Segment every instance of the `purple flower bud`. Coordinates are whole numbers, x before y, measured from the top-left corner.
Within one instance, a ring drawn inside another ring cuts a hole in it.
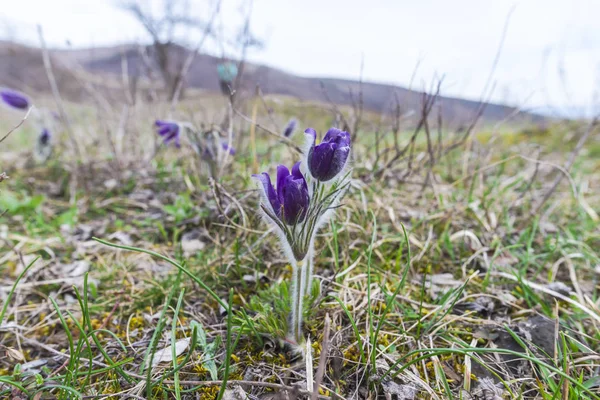
[[[293,118],[291,119],[290,119],[284,130],[283,135],[284,137],[288,138],[292,136],[296,129],[297,124],[297,120]]]
[[[0,89],[0,96],[2,101],[12,108],[21,109],[23,110],[29,108],[29,101],[27,97],[23,94],[9,89]]]
[[[174,141],[176,147],[180,148],[180,129],[179,125],[175,122],[159,120],[155,120],[155,125],[157,129],[157,133],[163,138],[163,143],[167,146],[170,142]]]
[[[350,151],[350,144],[351,142],[349,133],[335,128],[329,129],[320,145],[315,145],[316,139],[316,131],[310,127],[304,132],[312,142],[308,154],[307,162],[309,171],[314,178],[320,181],[329,181],[338,175],[345,167]]]
[[[50,131],[46,128],[44,128],[41,133],[38,139],[40,144],[40,145],[45,146],[49,144],[51,137]]]
[[[291,174],[287,167],[279,165],[277,169],[277,189],[274,188],[271,182],[270,177],[266,172],[258,175],[254,175],[262,184],[264,193],[270,204],[276,216],[287,224],[292,225],[303,222],[306,216],[309,206],[310,200],[306,181],[300,170],[300,161],[293,166]]]

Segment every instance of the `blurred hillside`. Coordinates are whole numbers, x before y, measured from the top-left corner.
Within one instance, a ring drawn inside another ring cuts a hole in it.
[[[89,96],[91,87],[107,93],[113,92],[122,93],[122,79],[124,67],[128,70],[129,82],[142,94],[146,91],[160,88],[160,74],[151,61],[152,48],[133,45],[71,50],[51,50],[54,73],[63,96],[69,99],[79,101]],[[252,90],[259,84],[263,93],[269,95],[286,95],[305,101],[330,102],[340,105],[351,105],[358,101],[362,85],[362,103],[366,110],[377,112],[389,112],[394,109],[397,97],[402,113],[420,110],[423,93],[392,85],[339,79],[303,77],[290,74],[268,66],[245,63],[240,86],[247,90]],[[40,49],[9,42],[0,42],[0,84],[29,92],[49,92],[49,85],[44,68]],[[217,92],[219,88],[216,67],[220,59],[210,55],[200,54],[195,57],[186,79],[186,87]],[[480,106],[479,102],[442,96],[440,101],[444,122],[449,125],[458,126],[472,121]],[[509,118],[516,123],[543,123],[545,117],[497,104],[486,104],[481,120],[485,123],[494,123]],[[186,48],[173,45],[170,49],[170,68],[177,72],[190,52]]]

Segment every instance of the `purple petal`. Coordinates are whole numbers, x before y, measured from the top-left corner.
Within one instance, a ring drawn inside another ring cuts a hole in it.
[[[325,179],[329,174],[331,163],[335,149],[337,146],[333,143],[328,143],[324,142],[314,147],[314,149],[309,160],[310,168],[312,174],[316,178],[320,180],[329,180]]]
[[[292,171],[292,176],[297,180],[301,180],[305,189],[308,190],[308,186],[303,174],[302,173],[300,169],[301,162],[298,162],[293,166]]]
[[[327,132],[323,140],[323,142],[328,142],[336,140],[337,137],[344,134],[344,133],[348,134],[347,133],[337,128],[330,128]]]
[[[335,172],[332,177],[337,175],[341,171],[343,170],[346,164],[350,151],[350,146],[345,146],[339,147],[335,150],[333,157],[331,161],[331,165],[330,167],[332,172]]]
[[[171,130],[169,126],[162,126],[158,131],[159,135],[163,136],[168,134],[171,133]]]
[[[270,176],[265,172],[259,174],[251,175],[258,179],[261,183],[263,192],[270,203],[277,216],[281,215],[280,214],[281,208],[281,203],[280,203],[274,188],[271,182]]]
[[[300,168],[301,162],[296,162],[292,168],[292,172],[291,175],[295,177],[293,178],[299,179],[303,179],[303,176],[300,170]]]
[[[285,182],[286,177],[290,176],[290,172],[287,167],[283,165],[279,165],[277,168],[277,173],[276,188],[279,201],[283,203],[283,189]]]
[[[306,215],[310,200],[304,179],[296,179],[291,175],[286,177],[282,192],[283,196],[283,201],[284,219],[286,223],[291,225],[293,224],[302,222]]]

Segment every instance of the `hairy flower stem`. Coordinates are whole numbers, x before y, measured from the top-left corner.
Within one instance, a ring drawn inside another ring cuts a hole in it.
[[[292,316],[290,324],[290,337],[295,343],[299,344],[303,341],[302,330],[303,308],[304,295],[305,291],[304,285],[307,273],[307,258],[299,261],[295,260],[292,260],[293,273],[292,292],[292,301],[291,305],[292,311]]]
[[[310,296],[312,292],[312,283],[314,271],[314,237],[310,241],[307,255],[305,259],[306,268],[305,281],[304,287],[306,296]],[[314,235],[316,237],[316,231]]]

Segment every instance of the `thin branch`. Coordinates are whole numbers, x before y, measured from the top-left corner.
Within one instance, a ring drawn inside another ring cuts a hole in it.
[[[205,41],[209,36],[212,29],[213,23],[220,11],[221,1],[219,0],[214,10],[210,19],[203,32],[202,38],[200,40],[194,51],[189,54],[182,67],[178,75],[177,80],[177,84],[171,100],[171,112],[173,112],[178,101],[182,90],[184,80],[188,73],[193,61],[200,50],[203,46]]]
[[[5,136],[0,139],[0,143],[1,143],[6,139],[25,122],[33,108],[34,107],[30,107],[27,112],[26,114],[20,122],[10,130],[8,132]]]
[[[75,136],[63,103],[58,87],[53,71],[49,53],[45,41],[41,25],[38,25],[38,32],[43,54],[43,61],[46,72],[53,95],[62,121],[65,126],[66,130],[80,160],[84,159],[78,142]]]
[[[595,116],[592,120],[588,126],[584,133],[580,138],[576,146],[570,155],[564,167],[565,171],[569,172],[583,146],[597,125],[599,116]],[[559,174],[554,181],[552,185],[538,204],[532,212],[532,215],[536,215],[543,206],[553,194],[564,177],[564,174]]]

